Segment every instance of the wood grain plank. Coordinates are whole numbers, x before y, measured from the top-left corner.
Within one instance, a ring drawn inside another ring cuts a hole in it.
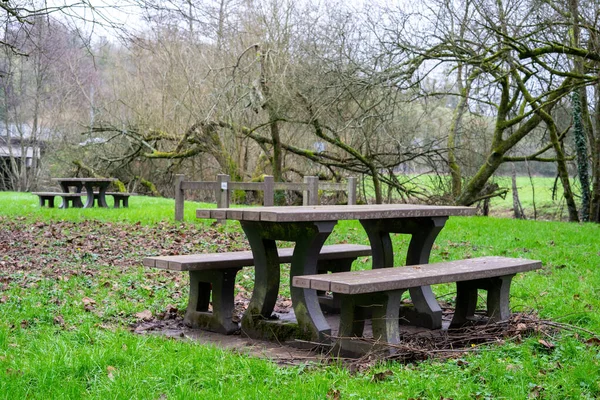
[[[302,281],[310,280],[310,288],[321,290],[325,282],[329,283],[331,292],[351,294],[368,293],[445,283],[515,274],[541,268],[541,262],[537,260],[532,260],[516,258],[496,257],[483,257],[474,259],[460,260],[440,263],[391,268],[384,268],[372,270],[346,272],[323,275],[317,275],[301,276]]]

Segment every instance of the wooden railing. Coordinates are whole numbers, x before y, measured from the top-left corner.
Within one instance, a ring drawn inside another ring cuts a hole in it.
[[[175,186],[175,220],[179,221],[183,220],[185,191],[188,190],[195,190],[214,191],[217,205],[218,208],[229,208],[230,191],[234,190],[255,191],[263,191],[263,206],[274,206],[274,195],[276,190],[303,191],[303,205],[319,205],[319,190],[326,191],[347,191],[348,200],[348,204],[356,204],[357,184],[357,179],[349,176],[347,184],[341,183],[319,182],[318,177],[310,176],[305,176],[303,183],[275,182],[272,176],[265,176],[263,182],[230,182],[230,175],[217,175],[217,180],[201,182],[197,181],[186,181],[184,175],[176,175]]]

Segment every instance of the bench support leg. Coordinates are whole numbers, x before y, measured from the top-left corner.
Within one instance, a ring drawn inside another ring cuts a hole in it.
[[[367,234],[373,250],[373,268],[394,267],[394,261],[393,248],[390,233],[410,234],[411,238],[406,258],[406,265],[427,264],[434,241],[443,228],[448,217],[424,217],[422,218],[414,218],[382,221],[374,220],[360,220]],[[401,313],[402,319],[411,325],[421,326],[431,329],[440,329],[442,325],[442,311],[430,287],[425,286],[410,289],[410,296],[414,307],[402,307]]]
[[[38,194],[39,198],[40,207],[44,207],[46,204],[47,203],[49,208],[54,208],[54,196],[47,196],[39,195]]]
[[[457,282],[457,292],[455,313],[451,322],[450,327],[455,328],[474,322],[473,318],[476,310],[477,300],[477,289],[487,290],[487,315],[490,321],[505,321],[510,318],[509,295],[511,282],[514,275],[501,276],[501,277],[459,282]]]
[[[184,319],[185,324],[192,327],[226,334],[230,334],[239,330],[238,324],[232,321],[234,306],[234,295],[235,277],[240,268],[230,268],[232,269],[220,270],[190,271],[190,292],[187,310]],[[212,312],[208,311],[211,292],[212,290]]]
[[[401,298],[404,289],[384,292],[359,295],[340,295],[342,302],[340,318],[339,338],[334,347],[334,351],[344,356],[360,356],[373,351],[384,351],[389,354],[393,354],[395,350],[391,345],[400,343],[399,323],[398,323]],[[360,340],[363,335],[365,322],[370,314],[371,318],[374,343]]]
[[[112,194],[114,201],[114,208],[120,208],[121,204],[125,208],[129,207],[128,206],[128,197],[130,196],[125,196],[118,194]]]

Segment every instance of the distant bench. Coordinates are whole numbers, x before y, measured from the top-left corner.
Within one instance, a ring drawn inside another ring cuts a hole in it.
[[[114,208],[120,208],[121,203],[126,209],[128,206],[128,200],[130,196],[134,196],[137,194],[133,193],[113,192],[106,192],[105,195],[107,196],[109,195],[113,197],[114,201]],[[98,198],[98,194],[96,191],[94,194],[94,200],[95,202]]]
[[[409,288],[444,283],[457,282],[457,292],[455,312],[450,327],[458,327],[468,323],[473,319],[477,303],[477,289],[487,290],[487,314],[490,321],[504,321],[510,318],[509,293],[512,277],[517,273],[541,268],[541,262],[526,259],[499,257],[483,257],[477,258],[439,263],[336,273],[320,275],[294,276],[292,286],[332,292],[341,297],[340,327],[335,349],[342,354],[352,356],[361,355],[385,346],[383,342],[394,345],[400,343],[399,326],[399,313],[402,293]],[[358,339],[363,336],[364,323],[367,318],[372,318],[373,339],[381,345],[374,345]]]
[[[70,204],[70,206],[76,208],[82,208],[83,204],[81,200],[81,197],[86,195],[83,193],[76,193],[54,192],[32,192],[33,195],[37,195],[39,198],[40,207],[43,207],[47,204],[49,208],[54,208],[54,200],[56,196],[62,197],[62,208],[68,208]]]
[[[236,274],[241,268],[255,265],[251,250],[231,252],[185,255],[148,257],[143,259],[143,265],[176,271],[189,271],[190,279],[190,290],[188,304],[184,320],[187,325],[212,331],[229,334],[239,330],[238,324],[232,321],[232,315],[234,307],[234,287]],[[371,246],[348,244],[323,246],[318,259],[317,269],[319,273],[333,271],[337,272],[350,271],[353,261],[362,256],[371,256]],[[293,248],[288,248],[278,249],[280,263],[288,263],[292,262]],[[212,313],[207,310],[211,299],[212,291]]]
[[[32,192],[33,195],[37,195],[39,198],[40,206],[43,207],[47,204],[48,207],[53,208],[54,206],[54,200],[56,196],[60,196],[63,201],[61,207],[66,208],[70,206],[76,208],[82,208],[83,204],[80,197],[86,196],[86,192],[80,193],[52,192]],[[128,207],[128,200],[130,196],[135,195],[134,193],[108,192],[104,194],[113,196],[114,202],[114,208],[119,208],[121,204],[125,207]],[[94,192],[94,201],[97,200],[98,193]]]

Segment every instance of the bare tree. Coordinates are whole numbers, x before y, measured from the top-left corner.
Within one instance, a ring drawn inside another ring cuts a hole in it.
[[[531,16],[550,12],[544,4],[520,0],[497,1],[493,3],[481,0],[466,0],[458,3],[445,2],[429,3],[415,14],[420,20],[420,24],[410,24],[411,17],[403,24],[395,24],[400,29],[389,29],[382,38],[388,52],[396,55],[398,68],[387,73],[386,79],[408,85],[422,84],[423,76],[439,73],[441,65],[449,65],[458,85],[459,102],[455,112],[455,122],[459,122],[467,100],[478,107],[493,123],[490,145],[484,161],[474,175],[468,179],[456,199],[456,203],[467,205],[498,193],[482,195],[483,187],[500,165],[508,161],[536,160],[557,162],[572,220],[576,220],[577,215],[565,163],[567,158],[560,144],[565,132],[558,132],[552,113],[556,103],[576,88],[591,84],[594,80],[593,75],[577,73],[564,54],[545,50],[547,43],[558,43],[567,36],[568,26],[564,24],[548,29],[548,21],[541,18],[532,20]],[[547,127],[550,137],[549,143],[528,156],[516,157],[511,155],[524,138],[540,129],[542,122]],[[451,152],[450,165],[454,181],[458,182],[456,165]],[[556,157],[543,157],[544,153],[553,148]],[[463,78],[465,68],[469,68],[468,78]],[[454,144],[452,138],[455,132],[451,131],[451,148]],[[455,123],[452,130],[458,129]]]

